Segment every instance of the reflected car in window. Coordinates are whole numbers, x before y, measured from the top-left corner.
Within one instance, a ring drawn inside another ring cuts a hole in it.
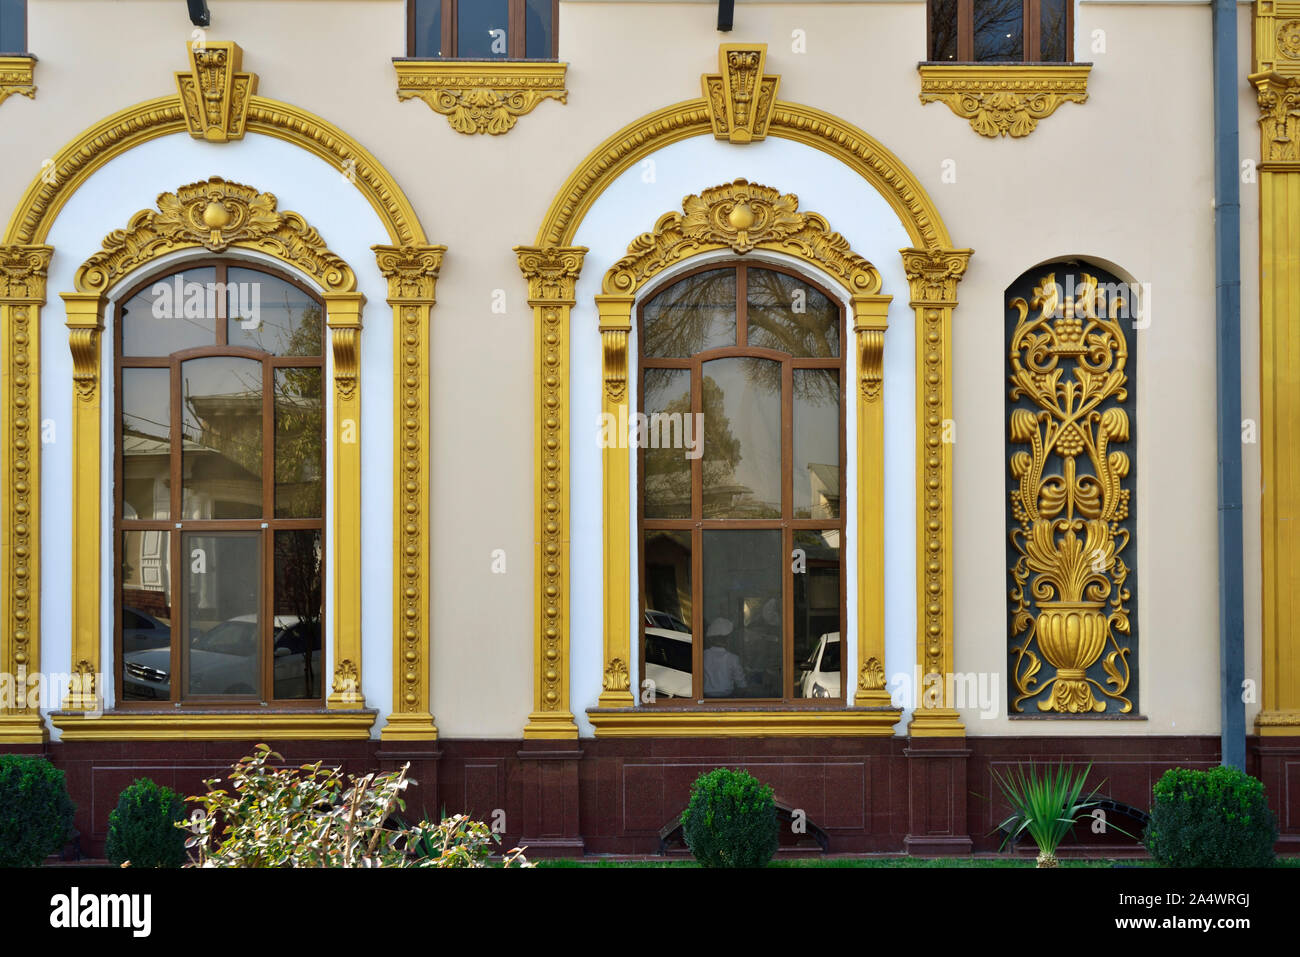
[[[169,648],[171,634],[169,625],[139,609],[124,607],[122,611],[123,634],[122,645],[124,653],[160,648]]]
[[[807,698],[838,698],[841,692],[841,654],[840,633],[834,632],[821,635],[815,650],[803,664],[800,685],[801,696]]]
[[[652,627],[645,627],[645,677],[652,682],[655,697],[674,698],[689,698],[692,693],[692,654],[691,635],[686,631]]]

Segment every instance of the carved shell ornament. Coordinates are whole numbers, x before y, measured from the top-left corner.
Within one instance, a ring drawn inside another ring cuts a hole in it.
[[[1300,59],[1300,20],[1290,20],[1278,25],[1276,36],[1276,43],[1279,54],[1291,59]]]

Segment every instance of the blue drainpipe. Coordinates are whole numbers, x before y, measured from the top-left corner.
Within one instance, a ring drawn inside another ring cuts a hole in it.
[[[1212,0],[1214,148],[1217,382],[1219,613],[1221,686],[1221,763],[1245,770],[1245,711],[1242,692],[1244,679],[1243,560],[1240,322],[1240,183],[1238,171],[1237,0]]]

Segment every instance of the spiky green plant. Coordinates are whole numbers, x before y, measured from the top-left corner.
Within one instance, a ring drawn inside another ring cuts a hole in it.
[[[1057,867],[1058,863],[1055,852],[1075,824],[1100,802],[1096,797],[1100,784],[1083,797],[1084,786],[1091,768],[1091,763],[1079,773],[1077,768],[1062,761],[1058,766],[1046,768],[1040,777],[1037,766],[1031,764],[1027,772],[1022,765],[1005,775],[994,769],[992,773],[1013,812],[998,826],[1007,832],[1002,848],[1027,831],[1039,849],[1038,867]],[[1107,825],[1123,833],[1127,833],[1113,825]]]

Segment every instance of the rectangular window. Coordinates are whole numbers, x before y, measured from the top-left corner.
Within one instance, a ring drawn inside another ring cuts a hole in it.
[[[554,59],[557,55],[556,21],[558,14],[558,0],[407,0],[407,55],[412,57],[485,60]]]
[[[1073,39],[1072,4],[1064,0],[928,0],[928,41],[929,61],[936,63],[1067,63],[1073,60]]]
[[[19,54],[27,52],[26,22],[26,0],[0,0],[0,54]]]

